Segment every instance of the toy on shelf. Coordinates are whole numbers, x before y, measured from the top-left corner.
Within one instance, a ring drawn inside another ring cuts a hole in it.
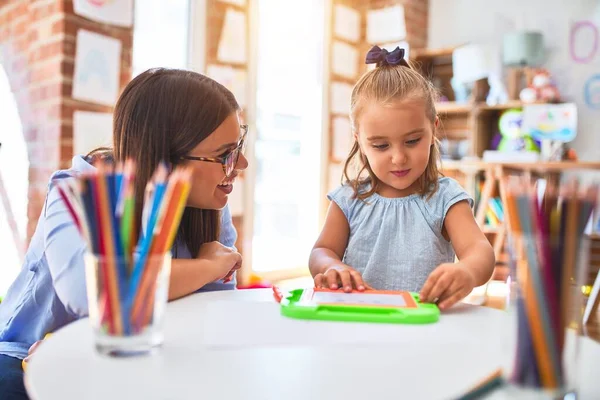
[[[523,106],[523,115],[522,130],[541,143],[541,155],[543,160],[548,161],[559,161],[564,159],[564,144],[568,143],[574,140],[577,134],[577,106],[573,103],[565,103],[561,104],[535,104]]]
[[[537,142],[528,134],[522,130],[523,116],[522,110],[518,109],[511,109],[502,113],[502,114],[499,120],[499,133],[494,139],[492,143],[492,147],[502,152],[528,151],[539,152],[540,150]]]
[[[520,100],[525,103],[555,103],[560,101],[560,94],[552,80],[550,73],[545,69],[537,69],[533,72],[533,76],[529,85],[520,92]]]

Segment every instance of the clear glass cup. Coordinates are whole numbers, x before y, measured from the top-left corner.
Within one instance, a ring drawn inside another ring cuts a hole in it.
[[[583,302],[581,287],[584,278],[587,273],[589,256],[589,240],[585,235],[577,240],[576,257],[570,257],[576,262],[554,263],[560,265],[560,271],[549,274],[544,258],[551,257],[562,260],[566,250],[562,244],[554,247],[550,253],[540,254],[539,239],[530,235],[513,235],[509,235],[510,273],[508,280],[509,295],[507,303],[507,318],[505,326],[504,341],[508,355],[504,369],[504,377],[507,384],[507,392],[510,399],[577,399],[579,368],[578,346],[581,329]],[[561,279],[552,279],[559,275]]]
[[[132,266],[136,264],[137,254],[132,261],[121,258],[110,259],[88,253],[85,257],[89,318],[93,331],[95,347],[99,353],[114,356],[127,356],[148,354],[163,344],[163,319],[168,296],[171,261],[170,253],[148,256],[144,267],[136,274]]]

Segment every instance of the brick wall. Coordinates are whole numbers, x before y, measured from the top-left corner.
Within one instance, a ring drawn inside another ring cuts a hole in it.
[[[0,47],[2,51],[0,61],[8,76],[17,104],[23,128],[23,133],[28,149],[30,166],[29,175],[28,216],[27,241],[33,233],[44,201],[48,178],[55,169],[69,167],[73,151],[73,114],[76,109],[91,111],[111,112],[112,108],[74,100],[71,95],[73,79],[77,29],[81,28],[120,39],[122,43],[121,66],[121,88],[129,81],[131,76],[132,28],[121,28],[94,22],[74,14],[72,0],[0,0]]]

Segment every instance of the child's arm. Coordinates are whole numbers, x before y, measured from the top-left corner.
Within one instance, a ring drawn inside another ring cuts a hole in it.
[[[359,290],[363,290],[368,287],[363,281],[360,273],[349,266],[343,264],[341,260],[347,247],[350,230],[346,217],[338,205],[333,201],[329,207],[324,226],[321,233],[314,246],[309,259],[309,270],[314,278],[315,286],[321,288],[337,289],[339,284],[348,292],[352,290],[353,287]]]
[[[448,236],[459,259],[458,263],[440,265],[430,274],[421,291],[420,296],[423,301],[437,301],[441,309],[448,308],[468,295],[474,287],[485,284],[491,277],[495,263],[493,248],[475,221],[471,209],[466,201],[460,201],[449,209],[444,220],[444,229]]]

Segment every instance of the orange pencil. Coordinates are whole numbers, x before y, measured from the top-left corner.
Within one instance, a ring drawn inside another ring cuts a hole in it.
[[[104,236],[103,240],[105,249],[104,258],[108,283],[108,293],[112,310],[115,334],[119,335],[123,335],[123,330],[121,306],[115,261],[116,251],[115,253],[112,228],[110,217],[111,209],[108,197],[107,186],[105,176],[105,168],[103,163],[98,163],[98,174],[95,176],[97,184],[98,198],[98,207],[100,211],[100,215],[99,224],[101,225]]]
[[[168,207],[165,217],[162,222],[160,235],[153,245],[152,254],[157,255],[163,255],[172,247],[174,239],[176,235],[190,189],[189,181],[191,177],[191,170],[185,170],[174,173],[173,189],[169,198]],[[152,314],[153,308],[152,296],[156,289],[156,280],[162,266],[157,264],[148,269],[147,279],[145,283],[145,292],[140,293],[140,297],[137,299],[138,305],[132,314],[134,320],[139,321],[140,316],[143,316],[142,326],[147,325]]]
[[[161,208],[159,220],[157,223],[157,231],[159,232],[152,244],[150,252],[150,258],[159,255],[166,241],[165,228],[173,219],[177,210],[173,206],[173,198],[177,196],[180,191],[177,181],[170,181],[165,194]],[[147,262],[146,268],[144,269],[139,289],[134,300],[131,313],[132,320],[135,320],[146,297],[146,292],[151,285],[151,281],[154,275],[154,271],[157,267],[152,263]]]
[[[532,272],[528,263],[526,270],[521,272],[519,279],[523,282],[524,296],[524,302],[533,344],[535,357],[537,361],[537,365],[541,380],[544,387],[557,387],[557,383],[556,378],[552,370],[552,364],[550,361],[550,350],[542,327],[540,310],[531,276]],[[523,188],[520,184],[519,187],[512,187],[507,196],[511,228],[514,234],[523,235],[523,231],[517,203],[517,197],[523,195]]]

